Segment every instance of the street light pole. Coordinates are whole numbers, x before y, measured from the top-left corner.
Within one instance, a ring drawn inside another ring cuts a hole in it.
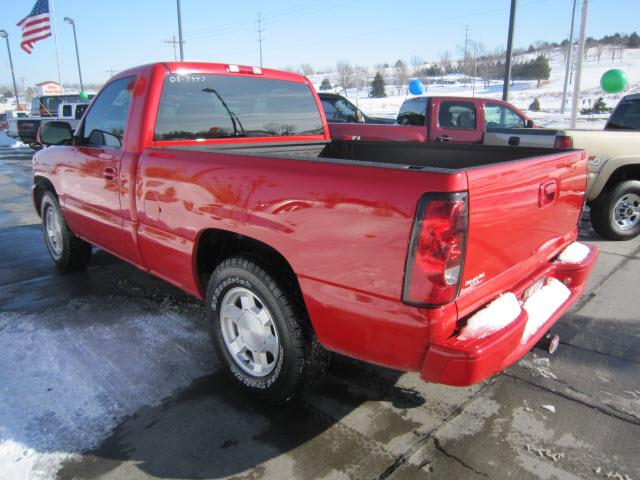
[[[184,60],[183,43],[184,45],[182,30],[181,13],[180,0],[177,0],[177,5],[178,27],[179,40],[180,54],[180,61],[183,62]]]
[[[578,106],[580,98],[580,89],[585,42],[588,7],[588,0],[583,0],[582,10],[580,31],[578,45],[576,73],[574,83],[574,89],[572,101],[570,128],[575,129],[577,120]]]
[[[504,101],[508,101],[510,83],[511,81],[511,69],[513,45],[515,17],[517,0],[511,0],[510,17],[509,24],[507,48],[505,65],[502,100]]]
[[[76,28],[74,20],[69,17],[65,17],[64,22],[69,24],[72,26],[76,53],[78,70],[80,86],[80,91],[84,93],[84,89],[82,77],[80,60],[79,53],[77,38]]]
[[[5,38],[9,59],[10,66],[12,77],[14,90],[14,94],[16,99],[16,103],[17,109],[20,109],[20,104],[19,100],[17,87],[14,70],[8,37],[8,33],[4,30],[0,30],[0,37]]]

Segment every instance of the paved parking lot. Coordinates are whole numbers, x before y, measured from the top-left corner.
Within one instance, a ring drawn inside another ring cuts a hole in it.
[[[0,478],[121,479],[125,478],[362,479],[478,478],[549,479],[595,478],[640,479],[640,314],[636,303],[640,294],[640,239],[621,243],[600,241],[584,221],[581,238],[598,245],[603,250],[584,298],[557,326],[563,344],[553,357],[537,349],[504,373],[469,389],[426,384],[415,374],[398,372],[340,357],[334,359],[329,376],[319,387],[283,407],[264,406],[238,394],[222,374],[208,342],[200,303],[170,286],[102,252],[95,253],[88,271],[64,276],[56,274],[44,246],[29,196],[31,151],[0,149],[0,454]]]

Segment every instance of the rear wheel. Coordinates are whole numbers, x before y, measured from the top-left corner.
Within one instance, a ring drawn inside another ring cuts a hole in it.
[[[630,180],[622,182],[601,194],[591,207],[591,222],[597,233],[610,240],[625,240],[633,238],[640,234],[640,181]]]
[[[251,259],[240,257],[233,257],[222,262],[212,273],[207,290],[206,312],[211,340],[227,372],[236,384],[252,395],[278,404],[290,399],[303,387],[307,386],[325,370],[328,362],[328,353],[319,345],[308,324],[302,309],[291,292],[279,278]]]
[[[75,271],[84,268],[88,262],[91,254],[91,245],[78,238],[68,229],[58,202],[56,197],[52,192],[48,191],[43,194],[41,204],[41,212],[42,226],[45,243],[50,254],[58,269],[63,272]]]

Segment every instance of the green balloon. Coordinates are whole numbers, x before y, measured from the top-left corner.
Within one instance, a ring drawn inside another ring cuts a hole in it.
[[[80,99],[82,100],[86,100],[88,99],[88,95],[85,91],[81,91],[79,94]]]
[[[618,69],[612,69],[605,72],[602,76],[600,80],[600,84],[603,90],[608,93],[617,93],[623,91],[627,87],[628,81],[626,75],[622,70]]]

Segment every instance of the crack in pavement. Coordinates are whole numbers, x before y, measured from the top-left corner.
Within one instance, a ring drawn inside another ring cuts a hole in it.
[[[589,408],[592,408],[605,415],[636,426],[640,426],[640,420],[635,420],[634,416],[628,413],[623,416],[619,410],[612,408],[608,405],[606,406],[614,411],[609,411],[597,404],[584,401],[562,392],[547,387],[509,373],[503,373],[502,375],[509,377],[550,393],[557,395],[565,399],[579,404]],[[589,396],[576,390],[572,387],[569,388],[583,396]],[[567,385],[562,382],[558,382],[564,385]],[[626,416],[632,417],[628,419]]]
[[[414,454],[422,447],[427,444],[428,440],[432,438],[435,440],[433,436],[441,427],[454,418],[462,413],[466,406],[476,399],[482,393],[496,382],[499,376],[497,375],[488,380],[477,392],[457,407],[436,426],[424,434],[420,435],[418,441],[411,447],[397,457],[391,465],[380,474],[377,480],[385,480],[399,468]],[[430,461],[420,463],[426,465]]]
[[[434,445],[437,450],[442,453],[449,458],[454,460],[465,468],[477,474],[488,478],[490,476],[486,473],[478,470],[474,468],[468,464],[458,457],[448,452],[440,443],[439,439],[437,437],[433,437]]]
[[[596,350],[590,349],[583,346],[574,344],[567,342],[561,340],[559,343],[568,347],[575,348],[586,352],[593,353],[615,359],[620,361],[633,363],[640,364],[640,361],[635,360],[621,357],[610,353],[607,353]],[[635,351],[638,350],[628,347]],[[601,338],[600,336],[595,338]],[[616,344],[615,344],[617,346],[621,346]]]

